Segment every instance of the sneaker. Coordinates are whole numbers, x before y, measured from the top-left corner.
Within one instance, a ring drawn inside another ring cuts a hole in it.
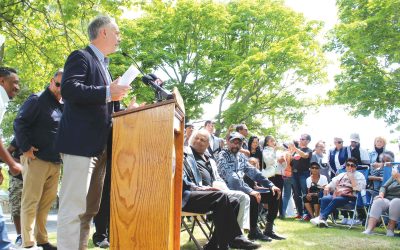
[[[316,217],[310,220],[310,222],[314,225],[319,225],[320,222],[319,217]]]
[[[362,232],[362,234],[371,235],[372,235],[372,232],[368,230],[366,230]]]
[[[304,214],[302,218],[303,221],[310,221],[311,218],[308,214]]]
[[[394,231],[389,229],[388,228],[386,235],[386,236],[390,237],[394,237]]]
[[[103,241],[99,242],[96,242],[94,243],[97,247],[102,248],[109,248],[110,246],[110,242],[109,244],[108,238],[104,238]]]
[[[349,220],[348,218],[343,218],[343,220],[341,222],[342,225],[347,225]]]
[[[360,220],[356,219],[354,220],[353,221],[353,225],[361,225],[362,223]]]
[[[11,250],[19,250],[23,249],[32,250],[43,250],[43,248],[39,246],[34,246],[22,248],[18,247],[14,247],[12,246],[8,249]]]
[[[17,234],[17,237],[15,241],[15,245],[18,246],[22,246],[22,237],[20,233],[18,236]]]
[[[318,223],[319,227],[329,227],[327,221],[325,220],[319,219],[319,225]]]

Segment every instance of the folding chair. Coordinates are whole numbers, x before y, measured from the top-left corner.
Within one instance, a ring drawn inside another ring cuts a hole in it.
[[[347,204],[341,207],[336,208],[337,210],[342,211],[353,212],[352,220],[350,225],[347,225],[349,230],[353,227],[355,219],[359,218],[359,214],[358,209],[363,209],[366,215],[367,213],[367,207],[369,207],[371,198],[368,198],[366,193],[365,190],[361,190],[360,192],[356,192],[357,196],[355,201],[351,201]],[[357,167],[357,171],[363,174],[366,180],[368,179],[369,167],[370,166],[364,165],[360,165]],[[332,221],[335,225],[339,225],[334,217],[335,216],[330,215]],[[341,169],[338,173],[342,173],[346,171],[345,169]]]
[[[212,213],[203,214],[187,212],[182,211],[181,214],[181,224],[185,228],[181,229],[181,232],[186,231],[189,235],[189,241],[193,240],[193,241],[196,246],[198,250],[202,250],[202,248],[198,241],[194,236],[194,231],[196,224],[197,224],[200,229],[205,237],[209,241],[213,232],[213,223],[209,224],[207,220],[206,216],[211,214]],[[192,218],[192,223],[190,228],[189,226],[185,220],[186,216]]]

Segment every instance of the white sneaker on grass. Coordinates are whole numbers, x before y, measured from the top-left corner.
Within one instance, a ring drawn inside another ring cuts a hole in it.
[[[318,225],[319,223],[319,217],[316,217],[310,220],[310,222],[314,225]]]
[[[394,237],[394,232],[395,231],[391,230],[388,229],[386,233],[386,236],[390,237]]]
[[[327,221],[325,220],[319,219],[319,225],[318,223],[319,227],[329,227]]]
[[[348,218],[343,218],[341,222],[342,225],[347,225],[348,223]]]
[[[372,232],[370,230],[366,230],[362,232],[363,233],[361,234],[372,235]]]

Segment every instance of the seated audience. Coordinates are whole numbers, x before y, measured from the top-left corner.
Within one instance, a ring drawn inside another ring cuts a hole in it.
[[[227,194],[222,192],[219,192],[217,188],[209,187],[203,187],[189,181],[185,172],[183,175],[182,198],[182,211],[196,213],[206,213],[212,210],[213,216],[212,216],[215,228],[209,241],[203,248],[204,250],[227,249],[231,248],[252,249],[260,248],[260,245],[247,240],[242,234],[242,232],[236,220],[238,209],[239,211],[239,203],[236,199],[230,200]],[[196,175],[198,179],[202,178]]]
[[[189,167],[191,169],[198,170],[201,176],[201,184],[204,186],[208,186],[220,189],[222,191],[228,194],[229,198],[235,198],[240,202],[240,206],[238,216],[238,222],[242,229],[249,229],[249,220],[250,198],[244,193],[240,191],[229,190],[226,184],[218,174],[216,162],[212,158],[209,153],[207,149],[209,145],[209,132],[205,130],[201,130],[199,131],[195,131],[192,136],[190,142],[190,147],[185,148],[185,158],[188,160],[184,162],[187,163],[191,166],[185,165],[185,169]],[[194,183],[196,183],[195,179],[190,180]]]
[[[319,225],[321,227],[327,227],[328,225],[326,221],[329,215],[337,208],[345,205],[352,201],[356,201],[356,191],[360,191],[365,189],[366,183],[365,176],[361,173],[356,171],[357,167],[357,160],[354,158],[350,158],[346,160],[346,172],[340,174],[333,178],[329,184],[325,186],[324,191],[324,196],[321,200],[320,216],[315,218],[311,219],[311,223],[315,225]],[[333,195],[329,194],[333,190]]]
[[[307,184],[308,191],[307,195],[303,198],[304,204],[305,202],[305,207],[309,214],[312,218],[319,216],[320,208],[319,200],[320,196],[320,193],[328,183],[327,178],[326,176],[320,174],[320,166],[318,162],[311,162],[310,167],[311,176],[307,178],[306,182]]]
[[[335,173],[331,168],[328,160],[325,156],[325,142],[323,141],[318,141],[315,146],[315,148],[311,158],[311,162],[316,162],[319,164],[320,168],[320,174],[326,176],[326,177],[328,181],[329,182],[331,178],[331,174],[334,173]]]
[[[379,162],[374,162],[376,163],[371,164],[370,172],[369,173],[368,180],[371,181],[371,188],[375,193],[375,195],[379,193],[380,188],[382,184],[383,179],[383,175],[385,163],[392,162],[394,161],[394,156],[393,152],[389,151],[386,151],[379,155]]]
[[[380,188],[379,195],[375,197],[372,206],[370,210],[370,216],[368,221],[368,225],[367,229],[362,233],[367,234],[371,234],[376,226],[383,212],[388,212],[389,216],[389,223],[388,223],[386,236],[394,237],[394,229],[400,217],[400,173],[395,169],[393,169],[391,178]]]
[[[231,190],[240,190],[250,196],[250,226],[249,239],[256,239],[264,241],[271,241],[270,238],[279,240],[284,238],[276,234],[273,230],[273,226],[278,210],[278,200],[281,190],[261,174],[261,172],[249,164],[246,156],[238,150],[241,149],[244,138],[240,133],[235,132],[230,135],[229,139],[228,148],[221,151],[218,158],[218,172]],[[264,203],[268,204],[267,224],[264,233],[261,232],[257,224],[259,208],[259,203]],[[269,189],[268,192],[260,192],[260,190],[255,190],[246,184],[243,179],[245,175],[260,185]]]

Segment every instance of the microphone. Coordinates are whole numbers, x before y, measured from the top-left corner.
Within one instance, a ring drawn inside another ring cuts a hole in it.
[[[156,93],[157,101],[161,101],[164,99],[172,99],[173,97],[172,93],[165,89],[161,87],[162,83],[162,81],[156,75],[152,74],[147,74],[149,75],[145,75],[142,77],[142,81],[147,85],[148,85],[153,88]],[[158,82],[156,81],[160,81],[161,83],[160,85],[156,83]]]
[[[125,52],[126,51],[121,51],[121,53],[123,56],[128,58],[132,60],[135,65],[142,75],[146,75],[145,74],[139,65],[138,65],[133,57]]]

